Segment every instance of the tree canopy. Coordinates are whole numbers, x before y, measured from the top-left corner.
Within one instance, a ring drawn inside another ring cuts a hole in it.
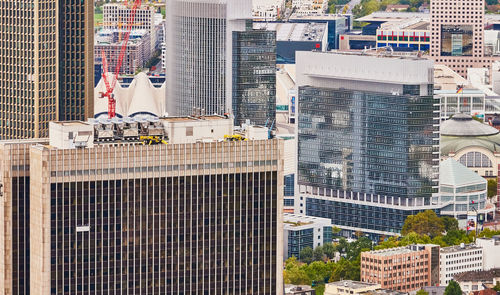
[[[444,292],[444,295],[462,295],[462,291],[459,284],[456,281],[452,280],[451,280],[446,288]]]
[[[408,216],[405,222],[401,231],[402,235],[406,235],[410,233],[410,232],[414,232],[420,235],[426,235],[433,238],[443,233],[445,226],[443,220],[437,216],[435,212],[431,210],[427,210],[416,215],[412,215]]]

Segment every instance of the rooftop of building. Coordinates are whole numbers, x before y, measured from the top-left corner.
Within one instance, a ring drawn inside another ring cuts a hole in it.
[[[334,20],[342,19],[349,15],[328,14],[313,14],[307,15],[294,13],[290,16],[289,20],[293,21],[294,20],[319,20],[323,21]]]
[[[392,12],[378,11],[365,16],[356,19],[356,21],[365,22],[381,22],[396,21],[405,20],[418,19],[430,21],[430,14],[426,13],[418,12]]]
[[[323,218],[303,215],[297,214],[288,213],[284,213],[283,218],[284,228],[288,229],[299,230],[309,228],[314,225],[327,226],[331,226],[331,220],[327,218]]]
[[[486,180],[470,169],[450,157],[440,163],[439,172],[439,181],[440,185],[443,185],[455,187],[461,187],[476,184],[481,184],[486,183]]]
[[[407,295],[408,293],[394,290],[386,289],[378,289],[376,290],[364,292],[361,294],[366,295]]]
[[[369,287],[375,287],[380,286],[380,284],[374,283],[363,282],[359,281],[347,280],[344,280],[340,281],[329,283],[329,285],[333,285],[334,286],[347,288],[355,290],[358,289],[363,289]]]
[[[193,116],[179,117],[163,117],[159,118],[151,115],[132,118],[128,117],[123,118],[115,117],[111,119],[106,118],[90,119],[86,122],[80,121],[49,122],[49,142],[46,147],[52,149],[62,149],[91,148],[97,145],[108,144],[145,144],[149,145],[160,144],[188,144],[202,142],[211,142],[257,140],[264,140],[269,138],[269,132],[266,127],[250,125],[239,127],[233,127],[233,118],[228,115],[223,116],[213,115],[204,115],[203,111],[198,109]]]
[[[386,257],[391,256],[411,253],[424,250],[427,246],[435,247],[437,245],[427,244],[416,244],[412,245],[408,245],[410,246],[391,248],[387,249],[377,250],[366,252],[362,252],[373,255]]]
[[[456,113],[458,114],[453,115],[451,119],[442,122],[440,132],[441,130],[441,135],[450,136],[462,136],[466,137],[489,136],[496,135],[500,133],[500,131],[488,125],[475,120],[469,115],[461,113]]]
[[[472,250],[478,249],[482,249],[482,247],[472,243],[470,244],[465,244],[452,246],[448,247],[444,247],[440,248],[440,252],[445,254],[450,253],[456,253],[456,252]],[[474,174],[478,175],[475,173],[474,173]]]
[[[285,295],[304,294],[300,292],[305,292],[315,290],[310,287],[312,286],[304,285],[296,285],[286,284],[285,287]]]
[[[500,279],[500,268],[496,268],[491,270],[483,271],[473,271],[465,272],[457,274],[454,276],[454,280],[458,282],[477,282],[475,281],[488,282],[493,281],[493,279]]]
[[[327,24],[323,23],[276,23],[258,22],[254,22],[253,29],[263,29],[272,31],[276,31],[277,41],[312,42],[321,42],[327,29]]]

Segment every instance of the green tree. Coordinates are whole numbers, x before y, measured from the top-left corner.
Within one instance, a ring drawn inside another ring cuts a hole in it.
[[[393,237],[389,237],[387,240],[380,242],[377,246],[373,247],[375,248],[375,250],[387,249],[392,248],[400,246],[399,245],[398,237],[397,237],[391,236]]]
[[[445,231],[447,232],[453,230],[458,230],[458,220],[455,218],[448,216],[442,216],[441,219],[443,222]]]
[[[327,243],[323,245],[323,252],[327,257],[329,259],[333,259],[335,256],[336,251],[335,246],[331,243]]]
[[[451,280],[446,288],[444,292],[444,295],[462,295],[462,291],[459,285],[456,281],[452,280]]]
[[[488,198],[491,198],[497,195],[497,186],[498,184],[496,179],[488,179],[488,189],[487,194],[488,192]]]
[[[496,285],[493,287],[493,291],[494,290],[498,292],[500,292],[500,281],[497,281]]]
[[[399,246],[404,246],[416,244],[424,244],[431,243],[431,239],[429,236],[425,235],[420,235],[414,232],[410,232],[410,233],[402,237],[400,241],[399,242]]]
[[[492,230],[488,228],[485,228],[479,235],[479,237],[491,238],[496,235],[500,235],[500,230],[496,231]]]
[[[312,262],[313,260],[313,253],[314,253],[313,249],[309,247],[305,247],[300,251],[299,256],[300,261],[301,261],[308,264]]]
[[[323,261],[325,256],[323,251],[323,247],[321,246],[317,246],[313,251],[313,260],[316,261]]]
[[[422,289],[421,289],[415,293],[417,294],[415,295],[429,295],[429,293]]]
[[[319,283],[323,283],[327,282],[330,277],[330,273],[328,270],[327,264],[321,261],[315,261],[308,265],[305,271],[309,279],[313,282]]]
[[[284,278],[285,283],[287,284],[310,285],[311,281],[308,276],[306,272],[307,264],[302,264],[294,257],[290,257],[292,258],[287,259],[285,263]]]
[[[473,236],[467,235],[466,231],[462,230],[452,230],[448,232],[447,232],[445,236],[444,235],[442,239],[446,244],[447,246],[458,245],[461,243],[469,243],[473,241]]]
[[[432,238],[441,234],[444,230],[444,225],[442,220],[438,217],[434,211],[430,210],[426,210],[426,211],[418,213],[417,215],[411,215],[407,217],[403,226],[401,233],[404,235],[406,235],[411,232],[415,232],[419,235],[426,235]]]

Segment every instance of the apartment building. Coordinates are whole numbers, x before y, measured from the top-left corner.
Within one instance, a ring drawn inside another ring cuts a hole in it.
[[[453,280],[454,276],[461,273],[471,271],[479,271],[483,270],[483,251],[482,247],[474,244],[462,244],[457,246],[445,247],[440,249],[440,286],[447,286],[450,281]]]
[[[438,284],[439,275],[439,246],[433,245],[411,245],[411,246],[388,249],[366,252],[362,252],[361,257],[361,282],[381,284],[382,288],[405,292],[415,291],[420,289],[425,286]]]
[[[161,26],[155,26],[155,7],[147,4],[144,4],[137,8],[133,22],[131,18],[131,6],[132,0],[131,3],[127,5],[126,3],[108,3],[103,6],[103,29],[114,30],[118,29],[125,32],[129,23],[133,30],[144,30],[148,31],[151,37],[150,49],[152,52],[155,48],[157,34],[157,30],[161,29]]]

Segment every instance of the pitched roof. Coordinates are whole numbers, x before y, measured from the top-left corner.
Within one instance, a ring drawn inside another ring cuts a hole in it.
[[[461,273],[458,274],[454,276],[454,280],[458,282],[462,282],[479,281],[486,282],[493,281],[494,278],[500,278],[500,268],[497,268],[486,271],[472,271]]]
[[[469,169],[460,163],[451,158],[448,158],[440,163],[440,178],[439,180],[441,185],[458,186],[463,186],[473,184],[478,184],[485,183],[486,180],[473,171]]]

